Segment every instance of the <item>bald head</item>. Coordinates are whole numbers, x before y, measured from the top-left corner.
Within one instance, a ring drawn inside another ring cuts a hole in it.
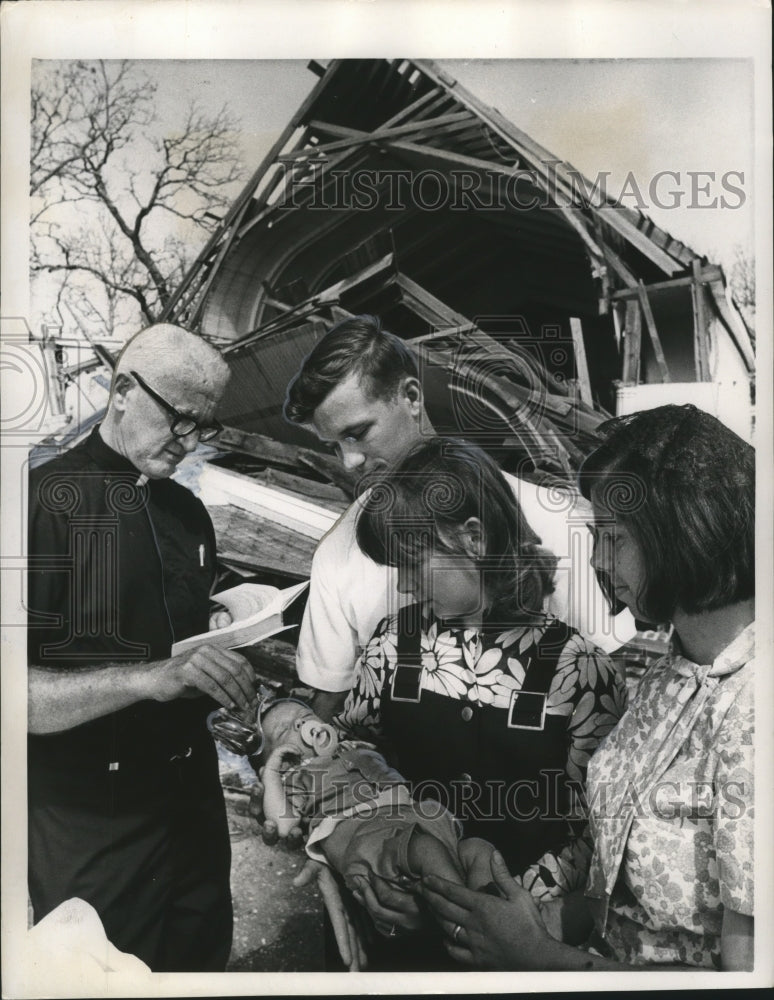
[[[199,336],[178,326],[163,323],[150,326],[132,337],[124,346],[118,358],[113,378],[113,386],[119,375],[135,371],[162,391],[169,388],[170,382],[196,387],[209,394],[221,397],[229,376],[229,369],[219,352]]]
[[[173,474],[180,461],[197,447],[202,431],[216,427],[216,411],[228,381],[229,369],[219,352],[197,335],[171,324],[157,324],[143,330],[128,341],[119,356],[113,378],[109,403],[100,431],[103,441],[149,479],[164,478]],[[179,428],[181,420],[191,428],[180,435]]]

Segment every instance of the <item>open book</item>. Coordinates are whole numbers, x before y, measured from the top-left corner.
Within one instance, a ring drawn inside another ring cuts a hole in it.
[[[232,621],[230,625],[187,638],[173,644],[171,652],[173,656],[205,643],[222,648],[234,648],[254,644],[293,625],[284,626],[283,613],[309,584],[308,580],[283,590],[267,585],[244,583],[213,596],[212,600],[226,608],[231,615]]]

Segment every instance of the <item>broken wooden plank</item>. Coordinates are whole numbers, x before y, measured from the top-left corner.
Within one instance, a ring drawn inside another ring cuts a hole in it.
[[[734,343],[743,359],[748,372],[752,373],[755,369],[755,356],[747,327],[740,315],[731,305],[729,290],[723,281],[719,289],[712,281],[706,285],[709,302],[715,306],[717,315]]]
[[[303,148],[277,157],[278,162],[292,162],[305,156],[326,154],[370,143],[377,143],[394,138],[432,131],[443,126],[464,122],[469,123],[471,119],[471,114],[465,110],[455,113],[418,121],[414,121],[393,127],[382,127],[371,132],[359,132],[333,142]],[[320,123],[313,123],[316,127]],[[349,130],[351,134],[356,130]]]
[[[523,401],[510,381],[502,377],[489,375],[486,380],[486,387],[491,398],[486,398],[482,392],[480,372],[476,368],[475,363],[471,366],[458,358],[455,363],[446,364],[451,376],[448,386],[450,391],[471,398],[493,413],[520,438],[524,450],[535,465],[539,467],[542,456],[553,456],[564,471],[569,473],[572,466],[567,448],[553,435],[543,434],[540,429],[541,415],[535,412],[533,407],[523,405]],[[433,352],[424,347],[423,353],[432,359]],[[470,385],[476,385],[476,391],[471,390]]]
[[[617,253],[612,249],[607,241],[601,240],[604,256],[606,261],[624,282],[629,287],[619,293],[615,293],[610,298],[614,298],[618,295],[625,296],[637,296],[637,280],[631,271],[621,259]]]
[[[270,217],[273,224],[281,223],[306,206],[306,202],[323,196],[323,192],[326,184],[336,184],[334,168],[346,163],[346,169],[353,170],[358,164],[358,155],[363,163],[367,162],[368,155],[367,150],[356,147],[347,149],[330,159],[320,159],[316,179],[314,175],[314,161],[302,161],[300,174],[293,168],[285,171],[285,192],[270,204],[266,204],[246,222],[241,223],[237,234],[239,238],[244,237],[250,230]],[[303,171],[313,164],[312,181],[319,179],[320,183],[319,187],[312,183],[306,183],[302,191],[295,190],[293,196],[289,198],[288,193],[300,183]],[[343,130],[353,132],[357,130]]]
[[[320,482],[271,468],[267,468],[255,477],[280,492],[305,498],[322,506],[335,513],[341,513],[349,507],[351,501],[347,494],[338,487],[331,484]]]
[[[278,464],[290,468],[302,468],[306,466],[314,469],[350,496],[354,494],[354,477],[348,473],[336,458],[294,445],[280,442],[268,436],[231,427],[225,427],[218,438],[218,446],[245,453],[274,464]]]
[[[648,236],[623,216],[618,207],[604,205],[596,209],[602,220],[622,236],[645,256],[669,276],[683,269],[683,265],[664,251]]]
[[[368,265],[358,272],[326,288],[289,309],[287,313],[272,318],[253,330],[246,333],[223,349],[223,354],[227,355],[266,338],[278,335],[283,330],[296,325],[324,306],[337,305],[342,296],[370,281],[378,282],[388,280],[395,271],[393,253],[389,253],[380,259]]]
[[[696,260],[693,264],[693,282],[691,286],[693,305],[695,362],[696,380],[700,382],[711,380],[709,361],[709,333],[707,323],[707,314],[703,290],[699,277],[701,269],[700,261]]]
[[[696,279],[694,275],[653,283],[647,285],[647,294],[651,294],[682,287],[690,287]],[[698,280],[703,283],[707,283],[722,280],[723,276],[722,269],[714,264],[700,269]],[[613,301],[623,300],[634,297],[639,297],[639,291],[636,284],[632,287],[618,290],[612,293],[610,297]]]
[[[457,324],[461,326],[469,325],[470,321],[461,314],[456,312],[421,286],[403,274],[399,273],[396,276],[396,284],[400,288],[404,302],[408,305],[419,315],[431,324],[446,326]]]
[[[329,478],[336,485],[353,498],[356,492],[357,476],[347,471],[339,460],[311,449],[300,449],[299,458],[301,464]]]
[[[570,317],[570,325],[574,348],[577,378],[581,400],[589,406],[593,405],[593,401],[581,321],[578,317]]]
[[[339,488],[327,482],[322,482],[317,479],[280,470],[268,465],[260,459],[241,453],[232,452],[223,459],[219,458],[213,459],[214,465],[237,471],[281,493],[287,493],[294,497],[316,503],[332,512],[340,514],[350,505],[350,498]]]
[[[440,96],[444,96],[442,91],[439,87],[434,87],[402,109],[383,123],[383,127],[391,127],[400,124],[407,118],[411,118],[417,115]]]
[[[260,483],[248,476],[204,462],[198,482],[201,497],[205,505],[222,505],[227,503],[239,507],[291,530],[318,540],[330,529],[337,519],[337,514],[309,501],[273,489]]]
[[[365,133],[361,130],[318,120],[313,120],[309,122],[309,129],[315,132],[321,132],[324,134],[328,134],[345,138],[359,138]]]
[[[265,681],[279,681],[286,685],[297,682],[297,677],[295,665],[296,657],[295,647],[289,642],[270,637],[252,646],[239,648],[239,653],[245,656],[259,677]]]
[[[401,140],[391,140],[385,143],[388,148],[404,154],[410,154],[418,158],[436,160],[445,165],[467,167],[481,172],[485,175],[498,174],[517,179],[522,179],[534,183],[535,177],[534,172],[529,170],[515,169],[511,166],[503,165],[493,161],[483,160],[431,146],[424,146]]]
[[[641,348],[641,314],[639,300],[627,302],[625,327],[623,333],[622,381],[624,385],[637,385],[639,381]]]
[[[232,450],[241,451],[267,462],[293,467],[299,465],[299,446],[279,442],[273,438],[258,433],[245,431],[231,426],[225,426],[219,435],[217,441],[217,447]]]
[[[319,77],[325,76],[324,75],[327,70],[327,67],[319,61],[315,59],[311,59],[307,64],[307,68]]]
[[[667,365],[651,308],[648,296],[645,290],[644,284],[641,279],[638,284],[639,299],[651,342],[654,352],[661,377],[661,381],[665,383],[671,381]]]
[[[216,537],[218,559],[223,563],[257,575],[269,573],[281,574],[293,581],[307,579],[311,572],[311,563],[317,543],[314,539],[283,527],[270,520],[248,512],[232,505],[209,505],[207,509],[213,523]]]

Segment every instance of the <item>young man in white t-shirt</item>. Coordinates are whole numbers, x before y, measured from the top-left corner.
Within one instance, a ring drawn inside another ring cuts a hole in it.
[[[426,414],[416,359],[406,342],[382,329],[376,316],[356,316],[337,325],[316,345],[289,386],[284,411],[287,420],[310,428],[322,441],[334,445],[344,467],[364,477],[390,468],[416,445],[435,432]],[[357,658],[382,618],[396,611],[405,600],[397,591],[395,569],[375,564],[358,549],[354,532],[360,505],[357,499],[322,539],[313,559],[309,596],[299,638],[296,667],[301,682],[315,689],[314,711],[328,721],[341,704],[350,687]],[[546,549],[558,557],[553,593],[546,598],[545,609],[568,623],[608,653],[634,636],[634,621],[628,609],[614,618],[590,564],[592,541],[586,522],[592,520],[584,500],[570,490],[558,492],[506,474],[526,518]]]

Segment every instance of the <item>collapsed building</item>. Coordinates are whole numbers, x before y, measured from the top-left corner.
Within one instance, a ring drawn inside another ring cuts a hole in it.
[[[222,348],[233,373],[222,416],[230,427],[313,449],[319,447],[310,435],[283,422],[281,411],[286,384],[319,337],[338,319],[360,311],[380,314],[387,328],[410,341],[421,360],[430,413],[439,430],[474,436],[509,468],[569,475],[593,440],[593,429],[604,415],[672,399],[700,399],[717,413],[720,397],[748,406],[753,357],[749,333],[730,297],[722,270],[658,228],[640,211],[623,207],[429,62],[393,59],[310,63],[319,80],[263,160],[179,288],[164,318],[188,325]]]
[[[749,396],[754,360],[749,331],[730,297],[723,271],[659,228],[639,210],[626,208],[458,84],[444,69],[429,61],[380,59],[308,64],[319,79],[264,158],[182,282],[161,318],[192,328],[221,349],[233,375],[219,413],[226,430],[195,468],[195,483],[213,515],[222,563],[234,572],[284,584],[308,577],[314,546],[352,497],[354,482],[311,433],[282,419],[286,386],[314,345],[337,320],[362,312],[379,314],[386,328],[406,339],[419,357],[428,412],[437,431],[476,440],[510,472],[568,482],[596,439],[596,427],[610,415],[664,402],[693,400],[722,416],[724,410],[749,424]]]

